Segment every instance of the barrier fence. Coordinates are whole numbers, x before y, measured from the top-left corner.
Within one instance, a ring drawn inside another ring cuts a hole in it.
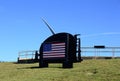
[[[120,58],[120,47],[108,47],[102,48],[88,47],[81,47],[81,56],[84,57],[91,57],[97,59],[99,57],[105,57],[118,58],[116,57]],[[22,51],[18,53],[18,60],[31,59],[35,59],[35,54],[37,50],[32,50],[34,51],[29,50],[31,51]]]
[[[102,48],[88,47],[81,47],[81,56],[84,57],[91,57],[95,58],[100,57],[112,57],[113,58],[120,57],[120,47],[106,47]]]
[[[34,51],[30,50],[28,51],[22,51],[18,53],[18,60],[31,59],[35,59],[35,52],[38,50],[32,50]]]

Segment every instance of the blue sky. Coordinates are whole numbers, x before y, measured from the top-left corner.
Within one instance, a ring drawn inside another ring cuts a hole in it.
[[[51,35],[52,35],[41,19],[42,18],[44,18],[54,30],[56,33],[63,32],[67,32],[73,34],[77,34],[75,33],[81,34],[82,46],[107,45],[105,46],[120,46],[120,0],[0,0],[0,60],[5,61],[16,61],[18,56],[18,52],[24,50],[38,50],[40,46],[40,45],[45,39]]]

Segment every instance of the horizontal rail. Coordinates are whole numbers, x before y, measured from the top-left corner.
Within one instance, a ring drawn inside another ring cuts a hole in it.
[[[120,51],[80,51],[83,52],[111,52],[120,53]]]
[[[88,47],[81,47],[81,49],[120,49],[120,47],[110,47],[100,48]]]
[[[21,56],[26,56],[26,55],[30,56],[31,55],[36,55],[34,54],[24,54],[22,55],[18,55]]]
[[[38,50],[29,50],[27,51],[23,51],[19,52],[19,54],[24,53],[30,52],[34,52]]]

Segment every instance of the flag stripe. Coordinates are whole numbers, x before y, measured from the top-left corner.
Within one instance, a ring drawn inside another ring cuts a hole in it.
[[[64,55],[64,53],[52,53],[50,54],[51,56],[54,55]],[[50,55],[48,54],[50,53],[45,53],[44,56]]]
[[[44,56],[44,58],[53,58],[57,57],[61,58],[62,57],[66,57],[63,55],[58,55],[56,56]]]

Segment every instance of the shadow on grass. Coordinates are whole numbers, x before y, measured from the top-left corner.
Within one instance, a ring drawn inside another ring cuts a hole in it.
[[[26,67],[16,68],[19,69],[38,69],[39,68],[40,70],[40,67],[36,66],[32,67]]]
[[[30,63],[23,63],[13,62],[13,64],[34,64],[38,62]]]
[[[26,67],[16,68],[19,69],[42,69],[49,68],[47,69],[51,68],[55,68],[64,69],[71,69],[73,68],[69,68],[57,67],[44,67],[34,66],[32,67]]]
[[[63,68],[62,64],[55,65],[54,63],[54,65],[50,65],[47,67],[39,67],[39,65],[37,66],[32,66],[34,65],[30,66],[26,66],[26,67],[23,65],[23,67],[19,67],[16,69],[42,69],[49,68],[53,68],[66,69],[73,69],[71,68]],[[14,64],[34,64],[35,63],[18,63],[14,62]]]

